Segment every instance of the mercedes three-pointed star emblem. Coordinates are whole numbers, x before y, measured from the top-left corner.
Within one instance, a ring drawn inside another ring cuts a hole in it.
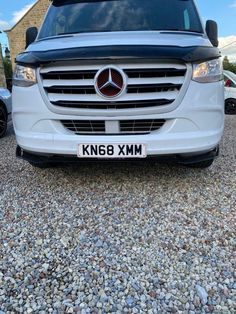
[[[109,66],[104,68],[103,68],[99,71],[98,72],[95,78],[95,88],[98,94],[103,97],[108,98],[115,98],[121,95],[124,90],[126,86],[126,78],[124,72],[118,68],[113,66]]]

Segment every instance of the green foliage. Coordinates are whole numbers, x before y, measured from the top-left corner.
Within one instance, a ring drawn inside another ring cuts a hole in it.
[[[8,79],[11,79],[12,78],[12,74],[13,74],[11,61],[7,58],[4,58],[3,61],[4,69],[5,73],[5,77]]]
[[[230,62],[227,56],[225,56],[223,62],[224,71],[225,70],[227,70],[232,72],[236,74],[236,63],[234,63]]]

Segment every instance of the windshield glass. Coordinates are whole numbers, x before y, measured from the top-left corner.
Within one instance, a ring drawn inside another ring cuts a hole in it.
[[[38,39],[54,36],[89,32],[105,32],[128,31],[170,30],[190,31],[202,33],[203,31],[199,17],[194,4],[192,0],[118,0],[92,1],[58,0],[53,2],[50,8],[40,32]]]

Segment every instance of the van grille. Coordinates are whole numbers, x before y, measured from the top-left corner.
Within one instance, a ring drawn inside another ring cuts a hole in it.
[[[53,66],[51,65],[41,68],[40,73],[43,86],[49,100],[53,105],[59,108],[94,109],[100,110],[142,108],[169,105],[175,101],[184,83],[187,69],[185,65],[177,63],[170,64],[160,63],[148,64],[120,64],[116,66],[123,70],[127,78],[127,86],[126,90],[120,97],[115,100],[107,100],[103,98],[96,93],[94,79],[97,73],[104,65],[84,66],[86,65],[63,65]]]
[[[148,134],[152,132],[160,129],[164,124],[166,120],[160,119],[156,119],[154,120],[123,120],[119,122],[119,132],[116,134]],[[93,134],[98,135],[102,134],[103,135],[107,134],[108,135],[115,135],[110,133],[106,133],[106,121],[78,120],[61,120],[61,122],[65,128],[71,131],[75,134],[80,134],[87,135]]]
[[[159,119],[157,120],[130,120],[120,121],[120,132],[123,133],[128,134],[132,133],[139,134],[146,133],[150,133],[154,131],[158,130],[164,125],[165,121],[166,120]]]
[[[77,134],[89,134],[98,133],[100,134],[105,133],[105,121],[99,121],[81,120],[61,120],[62,124],[69,130]]]

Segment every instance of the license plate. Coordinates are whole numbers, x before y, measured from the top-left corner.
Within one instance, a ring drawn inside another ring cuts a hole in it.
[[[146,145],[144,144],[79,144],[78,149],[78,157],[81,158],[144,158],[147,156],[146,153]]]

